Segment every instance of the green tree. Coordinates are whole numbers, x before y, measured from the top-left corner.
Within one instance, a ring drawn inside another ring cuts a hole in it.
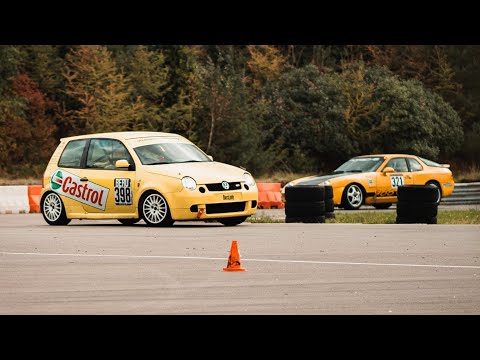
[[[68,110],[65,115],[74,133],[91,132],[104,132],[130,130],[134,127],[139,115],[139,110],[144,106],[139,97],[131,101],[130,96],[132,92],[132,88],[128,81],[122,73],[118,71],[110,53],[104,46],[92,45],[85,45],[72,50],[66,57],[66,62],[63,74],[66,80],[66,94],[76,102],[76,106]]]
[[[193,107],[193,114],[196,121],[194,131],[199,144],[206,152],[211,154],[218,160],[246,167],[251,171],[258,171],[257,155],[261,136],[260,131],[261,119],[259,119],[259,111],[247,86],[243,69],[235,69],[236,55],[234,49],[223,48],[215,63],[209,56],[204,63],[198,61],[195,65],[194,70],[192,103]]]

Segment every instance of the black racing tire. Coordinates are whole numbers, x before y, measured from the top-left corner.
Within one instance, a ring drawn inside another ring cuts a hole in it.
[[[129,218],[127,219],[117,219],[120,223],[126,226],[129,226],[134,224],[140,221],[142,219],[140,218]]]
[[[428,185],[403,185],[398,187],[397,191],[397,195],[398,201],[410,202],[419,203],[428,203],[437,202],[438,196],[438,189],[436,186]]]
[[[437,196],[438,196],[436,200],[434,200],[437,204],[441,204],[440,203],[442,199],[442,193],[440,185],[436,182],[434,181],[430,181],[426,183],[426,185],[430,185],[435,187],[437,191]]]
[[[334,203],[333,199],[326,199],[325,202],[325,211],[326,213],[330,212],[334,212]]]
[[[296,202],[319,201],[325,201],[325,186],[309,185],[304,186],[289,186],[285,187],[285,202]]]
[[[286,216],[285,218],[285,222],[288,223],[301,223],[303,218],[301,217],[290,216]]]
[[[325,218],[328,219],[332,219],[336,217],[335,213],[333,212],[326,212],[325,214]]]
[[[411,224],[422,223],[426,224],[434,220],[429,220],[432,219],[436,219],[436,217],[430,218],[424,217],[426,216],[416,217],[402,217],[397,215],[396,220],[396,224]]]
[[[325,223],[325,216],[311,216],[307,217],[303,217],[302,220],[303,223]]]
[[[332,199],[333,199],[334,194],[333,191],[333,187],[330,185],[325,185],[325,200]]]
[[[324,215],[325,211],[325,201],[305,202],[288,202],[288,200],[285,204],[285,212],[286,216],[302,217],[309,216],[307,217],[314,216],[320,216]]]
[[[240,224],[244,222],[248,217],[249,216],[243,216],[239,217],[223,218],[217,220],[217,221],[226,226],[235,226]]]
[[[397,204],[396,211],[397,215],[403,218],[404,217],[420,218],[421,217],[432,217],[437,216],[438,210],[438,206],[436,202],[424,203],[410,203],[399,201]]]
[[[155,191],[148,191],[142,195],[139,206],[139,211],[141,218],[146,222],[147,226],[160,227],[165,227],[172,226],[175,221],[171,217],[170,210],[167,202],[165,198],[159,193]]]
[[[427,225],[428,224],[437,224],[437,216],[432,217],[428,218],[426,220]]]
[[[44,193],[41,200],[40,205],[41,212],[45,221],[50,225],[55,225],[53,226],[62,225],[67,225],[72,220],[67,218],[64,205],[60,195],[52,191]]]
[[[303,217],[293,216],[286,216],[285,221],[287,223],[325,223],[325,216],[307,216]]]
[[[380,204],[373,204],[373,206],[377,209],[387,209],[391,207],[392,205],[392,203],[384,203]]]
[[[349,210],[358,210],[362,206],[364,202],[365,194],[363,187],[360,185],[355,183],[351,183],[345,187],[342,197],[342,205],[344,209]]]

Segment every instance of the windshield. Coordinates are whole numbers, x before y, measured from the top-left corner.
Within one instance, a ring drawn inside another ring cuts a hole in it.
[[[170,142],[168,143],[160,143],[141,146],[134,148],[135,151],[143,165],[147,165],[170,164],[175,163],[198,162],[208,162],[213,161],[192,144],[184,143],[174,143]]]
[[[336,169],[333,173],[356,172],[373,172],[377,170],[384,160],[382,157],[364,157],[360,158],[353,158],[349,160]]]

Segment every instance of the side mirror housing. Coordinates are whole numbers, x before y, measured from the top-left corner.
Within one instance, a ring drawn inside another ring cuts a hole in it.
[[[391,167],[387,167],[381,172],[386,175],[387,173],[391,173],[395,172],[393,168]]]
[[[130,165],[128,161],[124,159],[120,159],[122,160],[117,160],[115,164],[115,167],[118,168],[129,168]]]

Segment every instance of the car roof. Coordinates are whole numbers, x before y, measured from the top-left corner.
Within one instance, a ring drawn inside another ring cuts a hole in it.
[[[366,155],[356,156],[356,158],[369,157],[394,157],[398,156],[409,157],[417,157],[416,155],[406,154],[372,154],[370,155]]]
[[[119,132],[97,133],[87,134],[62,138],[61,141],[68,140],[84,139],[93,138],[108,138],[126,140],[148,138],[157,137],[170,138],[174,137],[178,138],[183,139],[183,136],[173,133],[158,132],[148,131],[127,131],[123,132]]]

